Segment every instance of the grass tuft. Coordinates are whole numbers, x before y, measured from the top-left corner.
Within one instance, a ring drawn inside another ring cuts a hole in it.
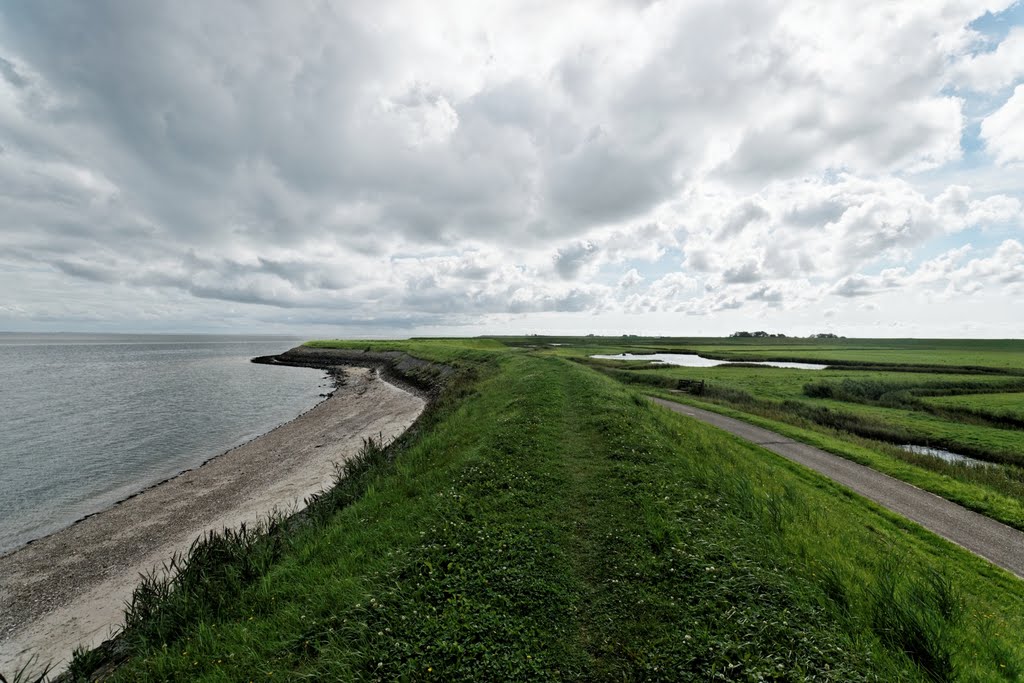
[[[956,681],[955,659],[955,639],[949,637],[957,628],[964,612],[962,598],[949,577],[932,568],[922,576],[910,576],[905,568],[905,559],[897,557],[885,561],[877,581],[868,591],[871,598],[872,626],[885,643],[900,649],[935,681]]]

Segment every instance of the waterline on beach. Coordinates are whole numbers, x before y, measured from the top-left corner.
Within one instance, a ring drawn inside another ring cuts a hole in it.
[[[259,366],[248,362],[252,356],[282,352],[295,342],[262,338],[143,335],[7,335],[0,336],[0,415],[0,472],[0,554],[64,527],[260,435],[312,408],[332,386],[321,370]]]

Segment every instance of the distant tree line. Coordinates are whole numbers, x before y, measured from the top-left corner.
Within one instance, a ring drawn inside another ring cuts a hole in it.
[[[753,332],[743,331],[737,331],[728,336],[732,338],[787,338],[787,335],[783,333],[768,333],[764,331],[757,331]],[[845,338],[832,333],[818,333],[807,336],[808,338],[817,339],[838,339]]]
[[[757,331],[753,332],[743,331],[738,331],[729,335],[730,337],[739,338],[786,338],[787,335],[780,333],[773,333],[771,334],[764,331]]]

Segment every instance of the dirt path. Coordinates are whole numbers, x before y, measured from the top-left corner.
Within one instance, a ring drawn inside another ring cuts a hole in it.
[[[329,398],[298,418],[262,436],[50,536],[0,558],[0,673],[14,672],[34,654],[39,663],[65,664],[77,645],[92,647],[107,639],[119,622],[140,574],[159,567],[175,553],[186,551],[194,539],[210,530],[256,522],[275,510],[298,509],[306,497],[332,484],[336,463],[356,455],[365,438],[382,436],[388,442],[409,427],[426,406],[423,399],[381,380],[373,370],[345,367],[346,382]]]
[[[820,473],[890,510],[904,516],[936,534],[965,548],[1024,579],[1024,533],[919,488],[843,458],[742,421],[690,406],[652,397],[652,401],[666,408],[722,429]]]

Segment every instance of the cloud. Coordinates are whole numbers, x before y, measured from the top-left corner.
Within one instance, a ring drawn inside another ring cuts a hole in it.
[[[951,271],[948,276],[950,281],[949,286],[952,291],[973,291],[977,288],[991,285],[1000,286],[1024,284],[1024,247],[1019,240],[1010,239],[1001,243],[990,257],[973,259],[961,267]]]
[[[1024,76],[1024,27],[1017,26],[1011,29],[1003,40],[992,49],[969,55],[952,66],[950,78],[958,87],[985,92],[994,92],[1013,85]]]
[[[987,150],[995,159],[998,164],[1005,166],[1024,164],[1024,83],[1017,86],[1009,99],[996,111],[984,119],[981,124],[980,135],[984,141]]]
[[[1015,223],[1020,225],[1024,219],[1024,212],[1021,201],[1017,198],[1004,195],[994,195],[981,200],[972,201],[969,205],[967,212],[964,216],[964,223],[969,226],[984,226]]]
[[[832,286],[831,293],[844,298],[866,297],[890,291],[907,291],[938,290],[947,298],[971,295],[983,289],[1001,289],[1008,294],[1014,294],[1018,285],[1024,283],[1024,246],[1017,239],[1004,240],[989,256],[966,260],[972,247],[966,246],[952,250],[921,264],[914,270],[902,268],[888,269],[875,276],[855,275],[844,278]]]
[[[732,237],[739,233],[751,223],[768,218],[769,214],[762,205],[752,198],[748,198],[732,209],[721,228],[718,235],[719,239]]]
[[[665,153],[646,153],[621,144],[600,128],[596,128],[577,146],[566,154],[554,157],[545,169],[548,182],[547,201],[556,218],[574,223],[602,224],[640,214],[642,210],[669,197],[673,187],[672,176],[673,158]]]
[[[784,295],[782,291],[768,286],[762,286],[745,296],[748,301],[759,301],[774,304],[781,303],[784,299]]]
[[[840,296],[846,298],[870,295],[878,292],[877,285],[869,278],[858,275],[846,277],[842,280],[834,287],[832,292]]]
[[[565,279],[575,278],[583,267],[597,255],[598,249],[596,245],[588,241],[581,241],[570,246],[558,249],[554,257],[554,268],[558,275]]]
[[[632,268],[623,275],[618,282],[618,287],[622,289],[630,289],[635,287],[644,281],[644,277],[640,275],[638,271],[634,268]]]
[[[15,88],[22,89],[28,86],[29,82],[19,71],[15,65],[7,59],[0,57],[0,76]]]
[[[683,245],[688,269],[720,276],[724,283],[751,283],[766,279],[788,280],[809,276],[836,278],[854,273],[871,264],[899,262],[920,245],[972,228],[1023,224],[1019,199],[1005,195],[975,196],[967,186],[951,186],[932,198],[925,195],[908,182],[892,176],[869,180],[842,173],[827,181],[805,178],[771,184],[756,194],[759,220],[724,238],[722,225],[728,226],[736,215],[742,216],[756,198],[727,190],[705,195],[681,209],[680,221],[705,224],[703,228],[688,231]]]
[[[968,27],[984,8],[957,2],[825,6],[804,0],[655,3],[568,0],[553,7],[518,3],[347,3],[294,7],[266,1],[180,2],[171,7],[115,2],[56,2],[5,5],[0,11],[0,282],[11,295],[0,325],[66,318],[115,325],[171,320],[245,321],[253,328],[352,321],[358,329],[437,329],[505,316],[682,313],[700,315],[813,306],[814,297],[890,290],[876,273],[907,268],[979,229],[995,234],[1021,226],[1021,194],[979,192],[974,177],[1022,162],[1021,86],[979,125],[992,164],[979,170],[959,166],[961,137],[1018,76],[1019,27],[997,44]],[[903,275],[906,288],[936,288],[941,263]],[[980,260],[968,274],[993,291],[1007,283]],[[1009,246],[998,262],[1013,272]]]
[[[762,276],[758,263],[754,261],[747,261],[737,266],[726,270],[723,274],[723,281],[730,284],[741,283],[752,283],[760,281]]]

